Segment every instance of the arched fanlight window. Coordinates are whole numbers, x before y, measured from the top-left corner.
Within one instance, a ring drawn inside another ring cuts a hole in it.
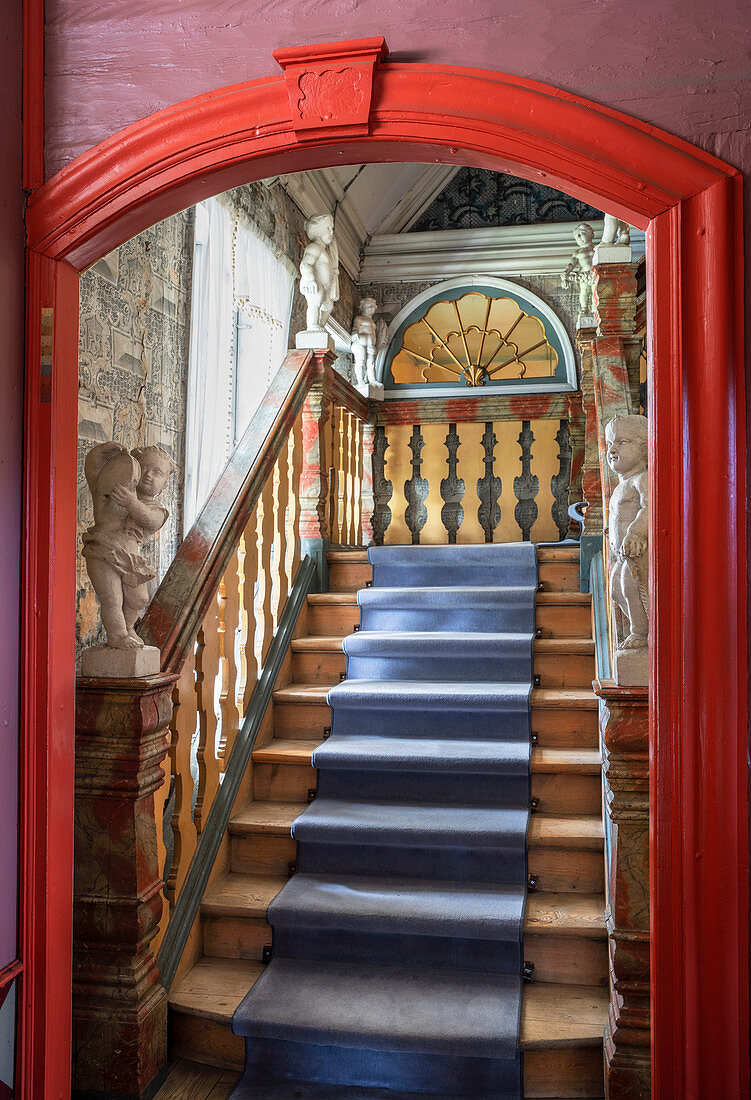
[[[496,388],[515,391],[576,389],[576,375],[572,347],[561,322],[548,305],[528,290],[505,280],[476,278],[455,279],[431,288],[410,302],[390,326],[388,344],[382,365],[382,378],[392,396],[413,396],[435,390],[446,396]]]

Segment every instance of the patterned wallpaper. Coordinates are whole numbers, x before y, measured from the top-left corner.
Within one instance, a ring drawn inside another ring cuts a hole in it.
[[[193,224],[193,210],[187,210],[150,228],[95,264],[82,276],[80,287],[79,388],[77,622],[77,651],[103,640],[97,602],[80,553],[82,532],[93,523],[92,505],[83,470],[84,457],[92,445],[111,438],[128,446],[158,445],[168,452],[179,467],[159,499],[171,513],[164,527],[144,547],[144,553],[159,578],[163,575],[182,538],[182,476],[184,453]]]
[[[462,167],[440,194],[410,228],[409,232],[479,228],[599,219],[603,216],[600,211],[563,193],[543,185],[493,171],[467,167]]]

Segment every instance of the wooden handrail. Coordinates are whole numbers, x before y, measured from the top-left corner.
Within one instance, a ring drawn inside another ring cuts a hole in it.
[[[294,349],[288,353],[264,398],[172,562],[137,628],[143,642],[161,649],[163,672],[175,673],[180,671],[213,598],[225,569],[293,425],[313,385],[320,380],[335,403],[346,408],[362,420],[368,418],[368,403],[331,365],[331,353]]]

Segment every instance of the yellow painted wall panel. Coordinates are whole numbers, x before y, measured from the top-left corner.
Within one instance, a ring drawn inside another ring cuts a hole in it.
[[[479,499],[477,493],[477,480],[484,473],[482,437],[485,429],[484,423],[464,423],[456,425],[460,441],[457,456],[457,476],[465,480],[465,492],[462,502],[464,518],[457,534],[457,543],[475,544],[484,542],[484,533],[478,519]]]

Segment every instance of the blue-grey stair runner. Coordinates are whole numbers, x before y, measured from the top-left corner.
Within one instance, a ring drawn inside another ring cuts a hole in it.
[[[374,585],[360,591],[361,629],[344,640],[348,678],[330,691],[332,735],[313,752],[318,775],[317,797],[293,824],[298,850],[297,870],[267,910],[273,929],[273,958],[235,1013],[232,1030],[246,1038],[246,1068],[233,1100],[444,1097],[519,1100],[522,1094],[520,1035],[522,967],[521,943],[526,890],[526,847],[530,793],[530,700],[537,577],[536,547],[524,543],[474,546],[390,546],[369,549]]]

